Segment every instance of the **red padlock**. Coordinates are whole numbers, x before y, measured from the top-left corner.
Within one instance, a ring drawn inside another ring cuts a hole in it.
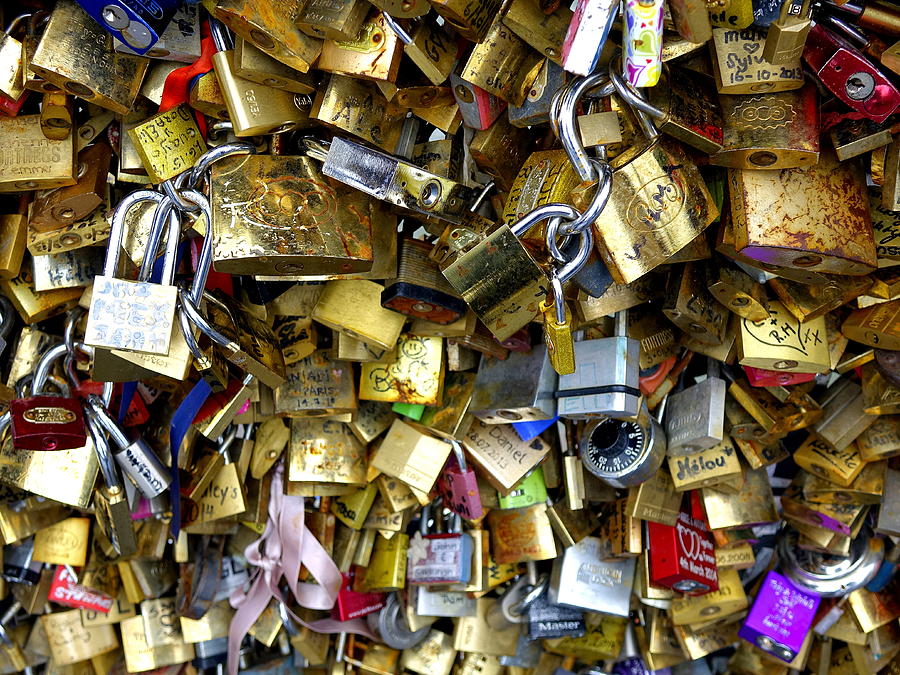
[[[349,573],[342,574],[342,584],[332,611],[333,618],[343,621],[358,618],[382,609],[385,605],[385,593],[375,592],[358,592],[353,590],[353,584],[356,574],[356,566],[352,566]]]
[[[81,402],[77,399],[59,395],[47,395],[42,391],[48,377],[54,361],[68,353],[66,344],[59,344],[45,352],[35,369],[30,397],[15,399],[10,403],[11,427],[14,447],[27,450],[63,450],[83,447],[87,440],[87,432]]]
[[[750,385],[754,387],[764,387],[785,386],[799,384],[811,381],[815,379],[816,373],[795,373],[763,369],[747,366],[743,366],[746,373]]]
[[[463,449],[457,441],[449,441],[453,447],[453,452],[449,457],[438,480],[438,488],[443,500],[444,507],[468,520],[479,520],[484,514],[475,471],[467,466]]]
[[[888,78],[882,73],[858,50],[849,42],[825,29],[821,24],[816,24],[809,31],[802,57],[825,86],[838,98],[851,108],[878,123],[883,122],[900,107],[900,92]]]
[[[718,590],[718,578],[713,539],[704,514],[698,491],[689,492],[689,504],[683,503],[676,524],[672,526],[648,521],[650,579],[652,584],[669,588],[690,595],[700,595]]]

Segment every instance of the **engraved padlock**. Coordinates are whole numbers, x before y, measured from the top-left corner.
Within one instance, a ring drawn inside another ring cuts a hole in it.
[[[31,396],[24,398],[16,398],[11,401],[9,411],[14,447],[31,450],[64,450],[78,448],[84,446],[87,440],[87,431],[80,403],[77,399],[68,397],[68,383],[63,383],[66,389],[61,396],[48,395],[44,390],[54,362],[70,353],[66,344],[60,344],[45,352],[35,370],[31,390]]]
[[[554,560],[549,585],[548,598],[551,603],[589,611],[623,617],[628,616],[636,562],[635,558],[608,559],[608,544],[595,537],[586,537],[565,549],[564,554]]]
[[[727,384],[719,375],[719,366],[717,361],[708,357],[706,378],[698,383],[673,393],[669,397],[666,412],[666,431],[668,446],[667,452],[669,456],[681,456],[703,449],[713,447],[722,441],[724,433],[724,412]]]
[[[149,499],[156,497],[164,492],[172,481],[169,471],[162,463],[147,443],[141,437],[131,441],[119,425],[110,415],[100,396],[90,394],[87,399],[88,414],[92,414],[118,448],[113,455],[123,472],[131,478],[142,494]]]
[[[429,534],[430,508],[423,508],[420,518],[419,530],[410,540],[408,552],[407,580],[410,585],[444,585],[462,583],[467,583],[471,575],[471,560],[473,549],[471,537],[462,531],[462,519],[454,513],[451,517],[450,532]],[[436,525],[440,516],[436,514],[434,517]]]
[[[166,243],[166,262],[161,284],[139,281],[131,281],[117,277],[127,214],[137,204],[148,199],[157,200],[159,194],[145,189],[129,194],[117,207],[112,218],[110,236],[102,275],[95,277],[84,341],[86,345],[163,355],[168,353],[172,334],[178,289],[172,284],[175,273],[178,237],[168,237]],[[158,240],[150,242],[152,250]]]

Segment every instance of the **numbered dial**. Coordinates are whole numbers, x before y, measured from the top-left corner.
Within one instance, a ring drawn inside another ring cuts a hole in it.
[[[586,426],[580,445],[583,464],[589,471],[614,487],[627,487],[638,484],[649,478],[661,465],[665,452],[664,438],[657,422],[645,414],[637,421],[605,418],[593,421]]]

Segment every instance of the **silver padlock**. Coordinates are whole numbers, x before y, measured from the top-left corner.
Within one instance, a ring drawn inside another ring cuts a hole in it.
[[[548,597],[551,603],[589,611],[623,617],[628,617],[636,562],[636,558],[623,558],[611,560],[603,560],[609,555],[608,545],[596,537],[587,537],[567,548],[562,556],[554,561],[550,578]]]
[[[781,532],[776,550],[781,568],[789,579],[800,589],[812,592],[822,597],[832,597],[845,596],[866,585],[877,573],[884,558],[884,540],[871,534],[867,527],[851,540],[849,557],[843,557],[806,549],[798,547],[799,533],[789,526]]]
[[[473,397],[468,411],[486,424],[495,424],[552,419],[556,413],[554,395],[558,376],[549,361],[545,344],[534,347],[529,353],[511,352],[505,360],[483,357],[475,380]]]
[[[384,644],[393,649],[409,649],[424,641],[431,629],[430,623],[416,631],[411,631],[405,619],[402,606],[396,593],[391,593],[386,596],[385,605],[380,611],[368,614],[366,618],[369,629],[378,636]]]
[[[585,426],[579,445],[582,463],[585,468],[604,482],[614,487],[625,488],[638,485],[651,478],[660,467],[666,455],[666,437],[660,425],[648,412],[646,404],[642,402],[642,408],[636,419],[630,420],[607,418],[592,421]]]
[[[469,213],[479,196],[481,191],[424,170],[410,162],[336,136],[331,142],[324,157],[322,173],[378,199],[419,213],[459,224]],[[312,158],[323,158],[324,144],[318,145],[307,143],[308,153]]]
[[[639,373],[640,341],[627,336],[627,309],[617,313],[615,319],[615,337],[576,341],[574,347],[576,368],[574,374],[560,375],[557,393],[559,416],[572,419],[585,419],[601,416],[617,418],[633,418],[638,414],[640,405]]]
[[[89,395],[87,401],[86,413],[94,416],[118,448],[113,455],[122,470],[135,484],[143,495],[149,499],[155,498],[168,488],[172,479],[169,472],[146,442],[141,437],[130,441],[120,426],[109,414],[100,397],[96,395]]]
[[[415,607],[417,615],[425,617],[458,617],[475,616],[477,612],[477,601],[466,592],[454,591],[433,591],[424,586],[410,588],[410,592],[415,594]]]
[[[665,420],[668,449],[666,454],[677,457],[682,456],[704,449],[712,448],[723,440],[724,432],[724,411],[727,386],[725,380],[719,377],[719,362],[709,358],[706,378],[700,382],[669,395]]]

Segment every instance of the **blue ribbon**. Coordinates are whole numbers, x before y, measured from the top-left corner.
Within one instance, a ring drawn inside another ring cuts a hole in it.
[[[178,452],[185,435],[205,402],[211,393],[211,387],[202,377],[194,386],[178,407],[172,419],[170,427],[170,445],[172,482],[170,487],[172,507],[172,519],[170,527],[173,537],[177,538],[181,527],[180,498],[180,485],[178,463]]]

